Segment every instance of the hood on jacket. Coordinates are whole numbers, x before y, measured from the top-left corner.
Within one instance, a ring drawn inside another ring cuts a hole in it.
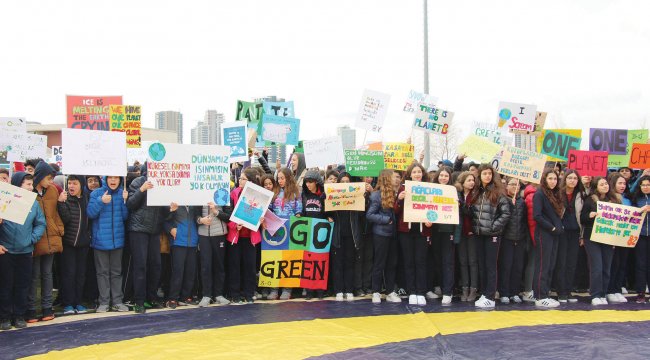
[[[13,174],[13,175],[11,178],[11,184],[17,187],[21,187],[23,181],[26,176],[29,175],[28,173],[21,171]]]
[[[99,188],[104,188],[110,192],[112,193],[124,188],[124,178],[120,176],[119,179],[118,187],[114,190],[110,189],[107,183],[107,177],[109,176],[103,176],[101,180],[101,187]]]
[[[143,177],[147,178],[147,161],[145,161],[140,167],[140,176],[145,176]]]
[[[308,170],[305,175],[304,178],[302,187],[303,189],[303,193],[307,194],[311,193],[310,192],[307,187],[307,181],[315,181],[317,184],[317,189],[322,193],[324,190],[323,181],[318,170]]]
[[[55,172],[53,168],[48,164],[44,161],[40,161],[36,166],[35,168],[34,179],[34,188],[45,178],[49,175],[55,176]]]
[[[446,159],[442,161],[443,166],[444,166],[448,167],[453,168],[453,164],[451,160]]]

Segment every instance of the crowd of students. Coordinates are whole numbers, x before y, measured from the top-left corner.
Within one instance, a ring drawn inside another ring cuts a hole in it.
[[[147,206],[147,191],[155,186],[148,180],[146,164],[130,166],[128,177],[57,175],[56,166],[37,159],[24,163],[25,171],[0,171],[0,180],[36,193],[36,200],[23,226],[0,218],[0,329],[23,328],[29,323],[54,319],[54,302],[60,303],[64,315],[88,312],[84,304],[92,304],[97,313],[112,311],[145,313],[148,308],[219,304],[244,304],[263,299],[284,301],[296,296],[321,299],[331,293],[338,302],[371,295],[372,303],[401,302],[404,296],[410,305],[423,305],[441,297],[441,305],[451,305],[456,294],[461,302],[473,302],[477,308],[494,308],[496,300],[503,304],[527,301],[545,309],[577,301],[573,291],[580,287],[577,274],[588,271],[591,305],[627,302],[624,288],[636,289],[636,302],[644,303],[650,272],[650,227],[646,218],[635,249],[621,248],[590,241],[598,200],[640,207],[644,213],[650,209],[650,169],[635,179],[630,168],[621,168],[605,177],[591,178],[560,166],[545,168],[540,185],[500,176],[490,164],[464,163],[464,156],[440,163],[436,171],[428,171],[416,160],[404,171],[382,170],[378,177],[353,178],[341,164],[326,171],[306,168],[303,154],[293,153],[288,167],[269,168],[265,154],[255,153],[255,164],[233,164],[230,206],[219,206],[208,200],[204,206]],[[335,223],[331,247],[330,283],[327,290],[259,288],[256,282],[260,264],[260,245],[265,224],[256,232],[228,220],[246,182],[257,184],[275,193],[268,210],[281,218],[301,216],[325,219]],[[456,186],[460,212],[458,225],[404,222],[405,179]],[[324,183],[364,182],[366,191],[366,211],[325,211]],[[579,263],[583,246],[589,262]],[[55,281],[58,289],[58,299],[52,298]]]

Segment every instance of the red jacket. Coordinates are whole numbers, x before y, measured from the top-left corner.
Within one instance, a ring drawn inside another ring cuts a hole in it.
[[[533,246],[535,246],[535,239],[534,235],[536,226],[536,222],[533,217],[533,197],[537,190],[534,186],[528,185],[524,191],[524,197],[526,205],[527,211],[527,218],[528,226],[530,233],[530,237],[532,240]]]
[[[431,227],[427,227],[422,223],[412,223],[404,222],[403,217],[403,210],[404,200],[400,200],[396,199],[394,206],[394,211],[397,216],[398,220],[398,226],[397,228],[398,232],[406,233],[410,232],[409,223],[411,227],[421,227],[421,231],[422,235],[426,237],[430,237],[432,233],[431,231]],[[405,186],[401,185],[397,193],[398,194],[405,190]]]
[[[250,238],[252,246],[261,242],[261,235],[260,231],[252,231],[247,228],[243,227],[237,232],[237,223],[230,221],[228,223],[228,231],[227,240],[235,245],[240,237],[245,238]],[[231,203],[234,209],[239,199],[239,197],[243,188],[239,187],[233,189],[230,195]]]

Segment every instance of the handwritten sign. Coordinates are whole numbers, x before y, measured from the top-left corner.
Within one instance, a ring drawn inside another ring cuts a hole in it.
[[[650,144],[633,144],[628,167],[635,169],[646,169],[650,168]]]
[[[300,120],[295,118],[264,114],[262,122],[262,140],[273,142],[280,144],[284,144],[297,146],[299,139]]]
[[[384,158],[385,168],[388,169],[404,171],[410,166],[414,158],[414,144],[398,143],[384,143]]]
[[[325,219],[320,219],[305,217],[286,219],[283,226],[273,236],[265,230],[262,232],[261,263],[259,281],[258,285],[262,287],[285,288],[326,289],[328,284],[329,260],[329,253],[335,223],[330,223]]]
[[[128,164],[133,164],[137,161],[142,164],[147,160],[148,156],[148,151],[149,147],[154,141],[141,141],[141,148],[127,148],[127,160]]]
[[[141,107],[133,105],[109,105],[110,123],[110,131],[126,132],[126,144],[127,148],[141,148]]]
[[[230,218],[230,220],[247,228],[253,231],[258,231],[261,219],[265,214],[273,197],[273,192],[270,191],[251,182],[246,182],[246,184],[241,192],[237,203]]]
[[[464,154],[468,157],[482,163],[486,163],[492,161],[496,154],[501,150],[501,146],[484,138],[474,135],[470,135],[465,141],[458,146],[458,154]]]
[[[21,117],[0,117],[0,134],[6,134],[10,132],[26,133],[26,122],[25,118]],[[7,138],[0,136],[0,151],[4,151],[6,147],[12,145],[7,140],[2,140]]]
[[[608,171],[608,153],[604,151],[592,151],[570,150],[568,154],[567,168],[575,170],[582,176],[606,176]]]
[[[547,115],[547,112],[541,112],[537,111],[535,118],[535,124],[533,130],[517,129],[514,128],[509,130],[511,133],[525,135],[541,135],[544,128]]]
[[[490,141],[497,144],[502,145],[506,144],[509,140],[509,137],[505,134],[498,128],[496,124],[492,124],[479,122],[474,122],[473,125],[474,130],[472,134],[480,137],[485,138]]]
[[[626,247],[634,247],[638,241],[641,229],[646,213],[641,212],[639,208],[630,206],[599,201],[597,204],[597,215],[594,221],[594,225],[592,229],[591,238],[592,241],[615,246]]]
[[[361,182],[355,183],[328,183],[324,185],[326,196],[325,211],[349,210],[354,211],[365,211],[365,183]]]
[[[40,158],[45,159],[47,155],[47,136],[43,135],[37,135],[28,133],[16,132],[7,132],[0,135],[0,142],[10,144],[3,150],[7,150],[7,161],[12,162],[23,162],[29,159]]]
[[[265,114],[283,117],[288,117],[292,118],[295,117],[294,106],[294,101],[282,102],[277,102],[263,101],[263,113]]]
[[[341,138],[335,135],[334,137],[323,138],[315,140],[307,140],[303,141],[305,159],[307,167],[326,167],[332,164],[341,164],[345,162]]]
[[[417,106],[417,104],[422,103],[434,105],[438,103],[438,98],[430,95],[421,93],[414,90],[410,90],[410,91],[404,106],[403,109],[404,112],[408,112],[415,113]]]
[[[127,172],[127,153],[125,143],[126,134],[122,132],[116,132],[92,130],[71,129],[65,128],[62,131],[62,146],[66,148],[66,157],[62,159],[63,169],[65,174],[91,175],[126,176]]]
[[[445,135],[448,133],[454,113],[444,110],[438,108],[434,105],[420,103],[415,114],[413,128],[423,130],[429,133],[440,135]]]
[[[630,162],[632,144],[644,144],[648,143],[648,129],[641,129],[637,130],[627,130],[627,140],[626,155],[616,155],[610,153],[608,161],[608,167],[615,168],[619,168],[623,166],[627,166]]]
[[[67,124],[68,128],[96,130],[110,131],[110,105],[122,105],[122,96],[78,96],[66,95],[67,107]]]
[[[255,140],[254,147],[261,147],[265,146],[265,142],[262,140],[261,129],[259,126],[259,122],[261,122],[263,113],[263,102],[250,102],[239,100],[237,102],[237,111],[235,120],[242,120],[246,121],[249,130],[249,134],[255,134]]]
[[[505,146],[501,154],[501,159],[499,163],[498,172],[504,175],[538,184],[540,183],[541,177],[547,160],[547,156],[536,152],[518,148],[511,146]]]
[[[8,220],[21,225],[24,223],[31,209],[36,197],[36,193],[12,185],[8,183],[0,182],[0,219]]]
[[[504,130],[513,131],[513,130],[524,131],[533,131],[535,127],[536,105],[528,104],[523,104],[507,102],[500,102],[499,104],[498,127]]]
[[[51,157],[49,162],[51,163],[55,163],[60,167],[58,168],[62,168],[62,146],[53,146],[52,149],[52,157]]]
[[[221,144],[230,148],[230,156],[229,161],[230,163],[244,161],[248,160],[247,142],[248,136],[248,128],[245,122],[239,121],[234,121],[236,122],[225,123],[221,125]]]
[[[404,222],[425,222],[449,224],[459,224],[459,210],[457,190],[454,186],[423,182],[405,181],[404,214]]]
[[[359,128],[375,132],[380,132],[383,127],[383,125],[386,115],[388,106],[390,99],[390,95],[370,90],[365,90],[360,104],[355,126]]]
[[[385,166],[384,161],[384,152],[381,150],[345,150],[345,158],[346,170],[353,176],[368,176],[373,177],[378,176]]]
[[[549,156],[553,158],[565,161],[568,159],[568,152],[571,150],[577,150],[580,148],[581,138],[572,136],[550,130],[544,131],[544,138],[542,144],[541,153]]]
[[[597,129],[591,128],[590,131],[589,146],[589,150],[594,151],[605,151],[615,155],[625,155],[627,146],[627,130],[619,129]]]

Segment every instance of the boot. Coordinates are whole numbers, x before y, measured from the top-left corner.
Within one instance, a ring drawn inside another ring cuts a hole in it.
[[[469,289],[468,287],[463,287],[462,290],[461,301],[463,302],[468,301]]]
[[[468,294],[467,300],[468,302],[472,302],[476,300],[477,294],[477,289],[475,288],[470,288],[469,295]]]

